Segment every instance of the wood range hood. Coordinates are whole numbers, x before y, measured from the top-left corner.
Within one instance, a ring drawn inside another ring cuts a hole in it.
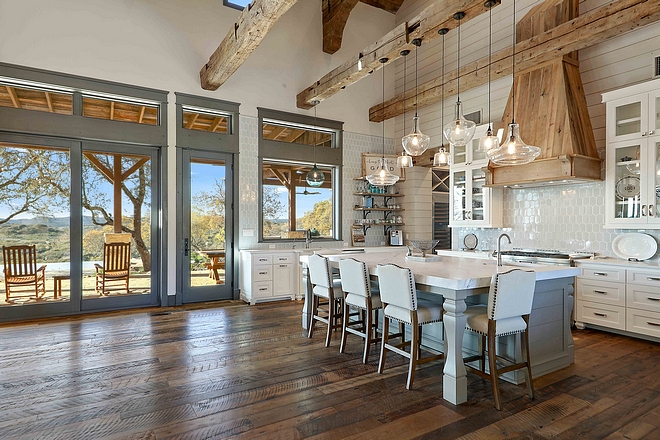
[[[514,166],[498,166],[490,162],[485,169],[487,187],[528,187],[602,180],[601,175],[601,162],[597,150],[580,74],[577,53],[572,53],[516,73],[515,86],[510,95],[502,119],[502,126],[506,128],[512,117],[512,105],[515,101],[515,120],[520,126],[521,137],[525,143],[541,147],[541,155],[529,164]],[[545,1],[531,10],[517,25],[517,41],[524,40],[577,16],[577,1],[569,0]]]

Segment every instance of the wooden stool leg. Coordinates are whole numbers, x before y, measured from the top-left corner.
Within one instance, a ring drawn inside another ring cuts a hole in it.
[[[406,388],[411,391],[413,382],[419,354],[420,347],[419,330],[422,328],[417,325],[418,320],[417,319],[416,312],[414,312],[411,327],[411,340],[410,359],[408,376]]]
[[[372,311],[369,302],[367,305],[367,309],[365,313],[364,319],[365,319],[364,323],[365,343],[363,355],[363,364],[367,364],[369,355],[371,341],[372,329]],[[371,300],[368,298],[368,302]]]
[[[388,342],[389,326],[389,318],[383,313],[382,339],[381,346],[381,350],[378,368],[378,373],[383,373],[384,365],[386,357],[386,349],[385,347]]]
[[[344,301],[344,310],[342,320],[342,334],[340,347],[339,352],[344,353],[347,336],[347,331],[346,329],[349,324],[349,317],[350,305]]]
[[[315,317],[318,312],[318,304],[319,300],[317,295],[313,295],[312,304],[312,315],[310,321],[308,334],[308,338],[312,338],[316,321]]]
[[[495,407],[498,411],[502,409],[500,390],[498,380],[498,376],[496,360],[496,336],[495,338],[496,331],[495,322],[489,319],[488,330],[488,335],[487,339],[488,343],[488,353],[490,374],[492,390],[495,403]]]
[[[524,371],[525,378],[530,399],[535,399],[531,366],[530,354],[529,345],[529,322],[528,324],[529,317],[525,316],[524,318],[527,324],[527,328],[521,335],[521,345],[522,355],[527,365]]]
[[[334,321],[337,314],[335,311],[335,307],[337,306],[335,302],[334,295],[330,294],[328,306],[328,325],[326,338],[325,345],[326,348],[329,347],[332,335],[333,330],[335,326],[335,322]]]
[[[483,372],[485,372],[485,367],[486,345],[486,336],[482,335],[479,335],[478,347],[479,357],[480,355],[479,365],[479,369]]]

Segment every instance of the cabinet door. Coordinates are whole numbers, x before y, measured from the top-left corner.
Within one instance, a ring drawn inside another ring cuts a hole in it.
[[[293,280],[294,282],[294,272],[295,266],[290,263],[283,264],[277,263],[273,267],[273,297],[292,295],[292,298],[295,294]]]
[[[647,144],[645,137],[633,141],[609,143],[607,151],[606,209],[606,226],[627,226],[647,223],[647,217],[643,216],[642,206],[646,204],[647,192],[645,191],[647,171],[645,165],[645,148]]]
[[[452,160],[451,164],[459,166],[463,165],[467,165],[469,161],[468,152],[469,151],[467,146],[461,146],[451,145],[450,148],[452,152]]]
[[[451,190],[450,207],[451,211],[450,226],[467,225],[471,215],[469,208],[471,201],[471,197],[469,197],[469,192],[471,192],[471,183],[468,178],[468,173],[466,169],[451,170]]]
[[[491,222],[487,215],[490,211],[489,201],[489,193],[488,188],[484,187],[485,183],[485,173],[479,168],[473,168],[469,174],[471,178],[471,219],[474,226],[481,226],[486,225]]]
[[[655,136],[660,135],[660,91],[656,91],[649,94],[649,119],[648,136]]]
[[[609,102],[607,105],[607,138],[608,142],[616,142],[634,139],[641,137],[643,133],[648,132],[648,94],[645,93],[624,98]]]
[[[660,129],[658,135],[648,138],[647,143],[647,171],[648,181],[646,198],[648,206],[647,216],[649,224],[660,225]]]

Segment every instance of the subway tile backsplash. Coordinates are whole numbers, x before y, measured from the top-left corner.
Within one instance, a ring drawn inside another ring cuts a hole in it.
[[[513,244],[507,247],[560,250],[561,251],[579,251],[594,252],[598,255],[616,257],[612,250],[612,241],[617,235],[627,232],[644,232],[660,240],[660,231],[637,229],[626,230],[616,229],[604,229],[605,219],[605,182],[595,182],[586,184],[516,189],[504,189],[503,214],[505,228],[495,229],[471,228],[452,228],[452,249],[462,249],[465,235],[473,232],[479,239],[478,249],[489,250],[496,248],[497,238],[503,231],[510,235]],[[657,253],[653,260],[658,261]]]

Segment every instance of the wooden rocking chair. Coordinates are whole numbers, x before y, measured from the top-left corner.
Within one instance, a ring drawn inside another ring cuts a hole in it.
[[[108,295],[109,292],[114,290],[125,289],[127,295],[129,291],[130,265],[130,243],[104,243],[104,250],[103,265],[95,264],[96,276],[96,292],[100,295]]]
[[[8,303],[10,296],[10,290],[11,286],[34,286],[35,294],[35,298],[38,299],[45,295],[45,273],[46,265],[42,265],[37,270],[36,253],[36,246],[33,245],[29,246],[3,246],[4,276],[5,280],[6,300]]]

